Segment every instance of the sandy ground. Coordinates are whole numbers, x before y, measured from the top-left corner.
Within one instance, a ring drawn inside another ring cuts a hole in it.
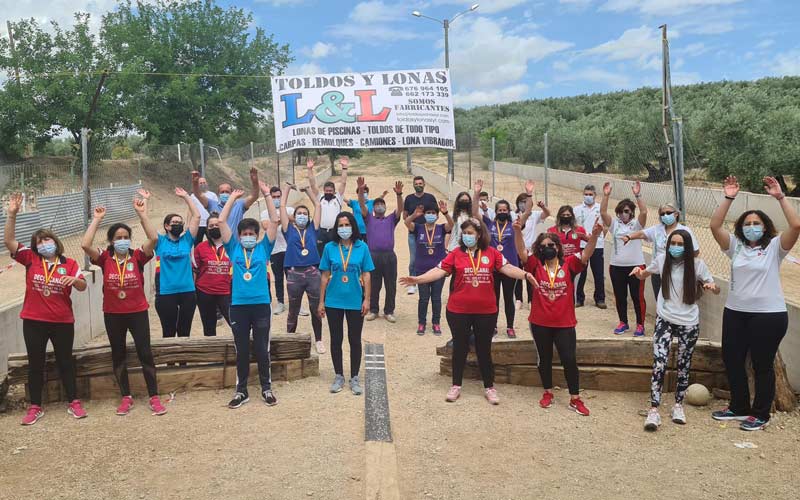
[[[688,426],[679,426],[666,422],[657,434],[643,433],[640,413],[648,401],[645,393],[586,392],[583,396],[593,415],[583,418],[568,410],[566,391],[557,391],[555,407],[544,411],[536,405],[541,389],[498,385],[502,404],[494,408],[484,401],[480,382],[467,380],[462,398],[454,405],[443,402],[450,380],[439,375],[434,349],[448,338],[415,335],[417,296],[398,295],[397,325],[380,319],[365,325],[364,342],[385,343],[392,430],[397,453],[401,496],[408,499],[637,498],[668,499],[795,498],[800,482],[795,472],[800,461],[800,414],[778,414],[766,432],[745,434],[737,428],[712,421],[708,413],[722,401],[705,408],[688,408]],[[67,499],[217,499],[297,499],[302,498],[363,499],[365,474],[363,399],[344,392],[333,396],[326,391],[334,373],[328,355],[321,357],[321,377],[274,385],[280,404],[270,409],[255,401],[235,412],[224,407],[231,392],[213,391],[177,394],[165,417],[151,417],[142,399],[128,418],[114,416],[115,401],[88,401],[89,418],[79,422],[67,417],[61,405],[48,405],[46,418],[30,429],[18,425],[23,412],[17,407],[0,417],[0,499],[62,498]],[[615,313],[588,306],[578,310],[579,336],[607,336],[614,325]],[[368,180],[374,193],[388,187],[401,172],[388,164],[370,166]],[[408,262],[404,229],[397,231],[401,275]],[[515,320],[521,337],[526,338],[525,310]],[[286,314],[275,317],[275,330],[283,330]],[[736,448],[739,442],[752,442],[757,448]],[[302,318],[301,331],[310,331],[309,319]],[[158,335],[157,321],[153,315],[153,334]],[[193,335],[201,332],[196,316]]]

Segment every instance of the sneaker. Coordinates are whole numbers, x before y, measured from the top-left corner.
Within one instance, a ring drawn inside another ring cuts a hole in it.
[[[549,408],[553,405],[554,396],[552,392],[545,392],[539,402],[540,407],[543,408]]]
[[[273,309],[272,311],[273,315],[278,315],[282,314],[285,310],[285,306],[282,302],[278,302],[274,304]]]
[[[228,408],[232,409],[236,409],[249,402],[249,396],[246,394],[240,392],[236,392],[232,400],[228,404]]]
[[[516,310],[520,310],[522,308],[523,304],[521,300],[516,300],[515,302],[515,306]]]
[[[386,314],[385,317],[386,320],[391,323],[396,323],[397,320],[394,314]]]
[[[596,307],[600,309],[607,309],[607,306],[605,302],[601,301],[596,303]]]
[[[589,416],[590,413],[580,398],[575,398],[570,401],[569,407],[573,410],[580,415],[585,416]]]
[[[407,289],[407,294],[410,295],[414,295],[417,291],[417,290],[416,286],[408,286]]]
[[[515,331],[516,330],[512,327],[508,328],[507,329],[507,335],[509,339],[516,339],[517,337]]]
[[[371,312],[365,316],[365,320],[368,321],[374,321],[377,317],[377,313]]]
[[[485,396],[488,402],[493,405],[498,405],[500,401],[496,390],[493,386],[489,388],[485,389]]]
[[[584,302],[582,301],[575,303],[575,308],[585,307],[584,306]]]
[[[767,427],[769,421],[762,420],[756,417],[750,416],[740,424],[740,429],[746,431],[753,431],[762,430]]]
[[[452,349],[453,347],[453,340],[452,338],[446,342],[445,347],[449,349]]]
[[[123,416],[128,415],[132,407],[134,402],[132,396],[124,396],[121,401],[121,402],[116,411],[116,415]]]
[[[326,353],[326,349],[324,344],[321,340],[315,342],[315,348],[318,354],[324,354]]]
[[[310,316],[310,312],[309,311],[305,306],[301,306],[300,310],[298,314],[301,316],[305,317]]]
[[[633,336],[636,337],[642,337],[645,335],[644,330],[644,325],[639,324],[634,332]]]
[[[746,421],[749,417],[745,415],[737,415],[733,412],[727,407],[722,410],[712,412],[712,419],[719,421]]]
[[[355,376],[350,379],[350,386],[351,392],[355,395],[360,395],[364,392],[360,384],[359,376]]]
[[[651,407],[647,415],[644,426],[644,431],[655,432],[661,424],[661,419],[658,407]],[[674,414],[674,408],[673,410],[673,416]]]
[[[446,397],[446,401],[449,402],[455,402],[460,396],[461,390],[461,386],[455,385],[453,385],[449,390]]]
[[[262,392],[262,398],[266,405],[269,406],[273,406],[277,405],[278,401],[274,394],[271,390],[266,390]]]
[[[687,423],[684,409],[682,405],[676,403],[672,409],[671,416],[673,423],[684,425]]]
[[[622,334],[630,329],[627,323],[620,322],[616,328],[614,330],[614,334],[618,335]]]
[[[81,401],[76,399],[71,402],[68,407],[67,412],[75,418],[78,419],[82,419],[87,417],[87,413],[82,406]]]
[[[495,326],[492,337],[492,342],[494,342],[497,340],[498,332],[497,328]]]
[[[425,334],[426,326],[423,324],[419,324],[418,327],[417,331],[417,335],[422,336]]]
[[[442,330],[440,325],[436,324],[435,323],[432,327],[433,333],[435,336],[441,336],[442,334]]]
[[[342,391],[345,382],[345,378],[341,375],[337,374],[330,388],[330,393],[338,393]]]
[[[159,416],[163,415],[167,413],[167,408],[162,404],[158,395],[154,395],[156,396],[151,397],[149,401],[149,406],[154,416]]]
[[[24,417],[21,422],[21,425],[27,425],[25,426],[33,425],[40,419],[44,416],[44,412],[41,406],[32,404],[28,409]]]

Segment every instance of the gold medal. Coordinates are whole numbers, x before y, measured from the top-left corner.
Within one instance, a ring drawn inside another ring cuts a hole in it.
[[[126,297],[127,296],[125,291],[119,291],[118,296],[118,297],[120,300],[124,300]]]
[[[501,228],[499,224],[495,220],[495,227],[497,231],[497,236],[498,244],[496,249],[501,252],[503,251],[504,247],[502,243],[504,236],[505,231],[508,224],[508,221],[505,222]]]
[[[248,271],[241,276],[243,277],[244,281],[248,282],[251,281],[252,277],[252,274]]]
[[[552,272],[546,262],[545,267],[547,272],[550,288],[549,297],[548,295],[550,301],[554,301],[556,297],[554,289],[555,287],[555,281],[558,274],[560,270],[560,266],[557,261],[555,269]]]
[[[434,250],[433,248],[429,248],[428,250],[428,254],[430,255],[434,255]]]
[[[129,254],[127,254],[121,267],[116,255],[114,255],[114,261],[116,265],[118,271],[119,281],[119,285],[120,289],[124,289],[125,276],[125,272],[129,258]],[[123,290],[120,290],[118,294],[118,299],[125,299],[127,293]]]
[[[555,294],[552,290],[549,294],[549,299],[550,301],[554,301],[555,299]]]
[[[49,297],[52,293],[49,287],[49,283],[56,271],[58,266],[55,262],[53,265],[52,271],[48,272],[48,264],[45,258],[42,256],[42,265],[44,273],[44,279],[45,281],[42,292],[42,296]]]
[[[496,245],[498,246],[496,247],[498,251],[502,252],[504,248],[505,247],[501,244],[498,244],[500,245]]]
[[[477,260],[473,258],[472,252],[468,250],[467,253],[470,261],[471,267],[473,271],[472,286],[476,288],[480,285],[477,277],[480,266],[481,260],[482,252],[483,251],[479,250],[477,256]]]
[[[302,233],[296,225],[294,226],[297,231],[299,236],[300,236],[300,241],[302,249],[300,253],[301,253],[302,256],[306,256],[309,254],[309,250],[305,248],[305,241],[307,229],[307,225],[303,230]]]
[[[301,253],[302,256],[306,256],[309,255],[309,250],[305,248],[303,248],[300,253]]]
[[[343,275],[341,279],[342,282],[344,283],[348,283],[349,281],[349,279],[347,275]]]
[[[348,247],[348,252],[346,260],[342,248],[341,244],[338,245],[338,249],[341,257],[342,267],[344,274],[341,279],[342,283],[349,283],[349,278],[347,274],[346,275],[349,264],[349,261],[352,255],[352,242]]]
[[[242,276],[244,281],[248,282],[252,280],[252,275],[249,270],[251,266],[251,261],[254,249],[253,251],[252,249],[249,255],[247,249],[243,249],[244,258],[245,260],[246,272]]]
[[[51,292],[49,288],[45,287],[42,291],[42,295],[46,297],[49,297],[51,294]]]
[[[434,252],[434,244],[433,242],[435,237],[436,227],[435,225],[429,233],[427,223],[424,227],[426,237],[428,245],[427,244],[428,250],[428,254],[433,256]]]
[[[472,282],[472,286],[476,288],[479,287],[479,282],[477,278],[474,278]]]

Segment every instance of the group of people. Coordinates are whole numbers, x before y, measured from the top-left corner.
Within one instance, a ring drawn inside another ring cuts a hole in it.
[[[636,321],[634,336],[644,336],[645,301],[642,280],[650,277],[657,300],[651,402],[645,428],[654,431],[660,424],[659,409],[671,341],[678,340],[678,383],[672,421],[686,423],[682,404],[688,384],[692,353],[699,334],[699,298],[703,292],[720,293],[707,266],[699,258],[699,243],[671,203],[659,207],[659,223],[645,229],[648,214],[638,181],[632,188],[633,199],[622,199],[609,214],[612,185],[605,182],[599,203],[595,186],[585,186],[582,204],[558,208],[554,225],[541,232],[536,227],[551,216],[546,204],[534,200],[534,183],[527,180],[514,205],[503,199],[490,206],[482,181],[476,181],[473,192],[458,193],[451,213],[446,202],[425,192],[425,178],[413,177],[413,192],[403,198],[403,182],[394,183],[395,208],[388,210],[389,190],[372,200],[365,178],[357,178],[356,200],[345,198],[349,159],[341,157],[339,185],[327,181],[320,192],[316,184],[313,159],[308,161],[308,188],[267,186],[251,168],[249,193],[221,183],[217,193],[210,192],[207,181],[193,171],[191,195],[178,186],[174,193],[185,201],[189,216],[171,213],[164,216],[161,234],[150,222],[147,212],[149,193],[141,189],[133,203],[146,238],[140,248],[132,248],[132,229],[121,222],[108,227],[104,249],[93,246],[106,209],[98,206],[81,244],[86,254],[103,274],[103,310],[114,370],[123,397],[116,413],[126,415],[133,406],[126,365],[126,336],[131,331],[149,393],[149,407],[156,416],[167,412],[158,395],[156,369],[150,346],[149,306],[144,291],[144,265],[157,258],[155,308],[165,337],[189,337],[195,309],[199,309],[204,335],[215,336],[219,319],[230,324],[236,348],[237,385],[228,407],[237,408],[249,401],[250,339],[258,367],[262,401],[268,405],[278,404],[271,384],[269,345],[272,316],[281,314],[288,294],[287,332],[295,333],[306,295],[317,353],[326,353],[321,322],[327,318],[334,379],[329,391],[339,393],[345,386],[342,346],[346,327],[350,353],[349,388],[354,395],[363,394],[360,375],[363,323],[381,318],[395,324],[397,283],[418,296],[417,335],[427,333],[429,304],[432,334],[441,335],[442,291],[450,276],[445,318],[452,336],[452,384],[445,399],[454,403],[460,396],[467,354],[474,345],[488,402],[499,404],[491,358],[492,341],[497,337],[501,295],[508,338],[515,338],[515,312],[528,304],[528,323],[539,354],[538,368],[544,390],[539,405],[545,409],[554,403],[552,368],[554,345],[564,370],[570,395],[569,407],[581,415],[590,415],[580,394],[576,344],[576,308],[584,306],[587,271],[593,272],[595,306],[605,310],[603,234],[610,234],[612,252],[609,270],[619,322],[613,333],[629,332],[627,299],[632,299]],[[724,184],[726,196],[711,219],[711,229],[722,250],[731,258],[732,278],[723,320],[723,354],[732,393],[730,407],[714,413],[715,420],[741,420],[742,429],[756,430],[766,426],[774,393],[773,360],[789,323],[780,283],[779,266],[800,235],[800,219],[773,178],[765,178],[766,191],[780,202],[789,228],[778,236],[772,221],[761,211],[747,211],[737,219],[733,234],[723,228],[726,213],[739,190],[734,177]],[[70,294],[87,286],[79,265],[64,254],[63,244],[49,229],[35,232],[28,247],[15,240],[14,227],[22,196],[9,197],[4,242],[15,260],[26,266],[26,295],[21,315],[29,363],[30,406],[22,422],[29,426],[43,416],[41,398],[47,341],[51,341],[69,402],[68,412],[79,419],[87,416],[76,393],[72,348],[74,336]],[[409,275],[398,279],[395,231],[401,219],[408,232]],[[753,359],[756,395],[751,403],[744,363],[748,353]],[[262,195],[267,205],[259,220],[244,215]],[[309,203],[288,204],[291,190],[306,193]],[[641,240],[653,242],[652,260],[646,266]]]

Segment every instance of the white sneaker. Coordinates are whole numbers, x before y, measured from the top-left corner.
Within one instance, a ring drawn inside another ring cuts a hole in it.
[[[272,311],[273,315],[279,315],[285,311],[285,307],[284,304],[280,302],[273,303],[273,307]]]
[[[388,314],[384,316],[386,320],[391,323],[396,323],[397,319],[396,318],[393,314]]]
[[[306,317],[310,315],[310,313],[308,309],[304,306],[301,306],[299,313],[298,312],[299,316],[301,316]]]
[[[683,425],[686,424],[686,418],[684,409],[681,404],[675,404],[672,409],[671,416],[672,420],[674,423]]]
[[[647,431],[651,432],[655,432],[661,424],[661,418],[657,407],[652,407],[648,412],[645,423],[644,428]]]
[[[516,310],[521,310],[523,305],[522,301],[518,300],[515,301],[515,306]]]
[[[415,286],[408,286],[407,289],[407,294],[410,295],[414,295],[417,291],[417,287]]]
[[[316,350],[318,354],[324,354],[326,353],[326,349],[324,343],[321,341],[316,341],[315,346]]]
[[[365,316],[365,320],[368,321],[374,321],[377,317],[378,316],[374,313],[370,312]]]

